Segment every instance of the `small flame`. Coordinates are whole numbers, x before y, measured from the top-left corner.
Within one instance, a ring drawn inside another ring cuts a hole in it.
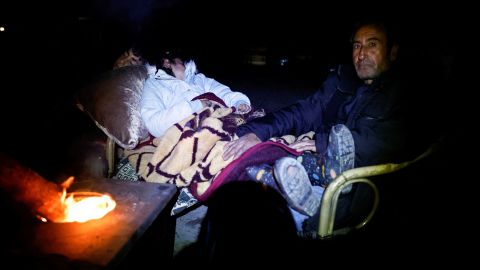
[[[54,222],[62,223],[71,222],[86,222],[90,220],[102,218],[116,207],[116,202],[110,195],[94,192],[71,192],[67,194],[66,189],[72,184],[74,179],[73,177],[69,177],[62,185],[63,189],[63,193],[60,199],[60,203],[64,206],[63,216],[62,218],[58,217]],[[38,217],[41,221],[45,222],[48,220],[43,217],[39,216]]]
[[[65,216],[64,220],[59,222],[85,222],[94,219],[99,219],[103,217],[112,210],[116,207],[116,203],[110,195],[93,192],[71,192],[67,197],[64,202],[66,206],[65,212]]]

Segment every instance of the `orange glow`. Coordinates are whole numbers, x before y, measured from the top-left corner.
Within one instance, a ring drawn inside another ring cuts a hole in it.
[[[116,203],[110,195],[93,192],[73,192],[68,194],[68,195],[64,202],[66,206],[65,213],[65,218],[61,221],[57,222],[85,222],[94,219],[99,219],[103,217],[112,210],[116,207]]]
[[[63,189],[63,193],[60,199],[60,203],[62,211],[56,215],[52,216],[48,221],[59,223],[74,222],[86,222],[90,220],[98,219],[102,218],[116,207],[116,202],[110,195],[94,192],[73,192],[67,193],[66,190],[74,181],[74,177],[69,177],[62,185]],[[47,222],[46,218],[38,215],[37,217],[43,222]]]

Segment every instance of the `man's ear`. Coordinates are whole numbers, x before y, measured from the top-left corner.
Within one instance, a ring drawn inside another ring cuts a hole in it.
[[[390,52],[390,61],[392,62],[396,60],[397,58],[399,46],[396,44],[394,44],[391,49]]]

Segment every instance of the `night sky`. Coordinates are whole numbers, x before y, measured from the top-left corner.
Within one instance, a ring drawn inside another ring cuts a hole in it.
[[[64,50],[67,54],[82,55],[68,64],[77,65],[88,59],[83,55],[100,54],[103,61],[110,62],[123,51],[133,45],[153,51],[165,46],[179,46],[191,49],[194,53],[212,56],[218,55],[224,60],[228,54],[233,62],[234,56],[247,49],[263,47],[281,52],[303,51],[328,64],[348,60],[349,48],[348,38],[353,23],[359,19],[371,17],[386,19],[398,28],[403,39],[404,47],[422,53],[446,56],[458,53],[458,37],[468,36],[473,21],[472,10],[467,6],[449,4],[445,5],[419,6],[414,2],[396,1],[392,2],[374,1],[351,3],[344,1],[325,1],[319,2],[303,0],[293,1],[234,0],[226,1],[208,0],[204,1],[184,0],[76,0],[72,1],[6,1],[0,10],[0,24],[5,24],[6,32],[2,33],[2,45],[17,56],[30,53],[34,47],[46,49],[52,60]]]

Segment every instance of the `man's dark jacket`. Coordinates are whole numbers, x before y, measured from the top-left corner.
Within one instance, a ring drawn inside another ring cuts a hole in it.
[[[328,141],[328,135],[333,125],[344,124],[349,128],[354,138],[355,150],[355,167],[364,166],[387,162],[404,161],[412,156],[406,151],[409,139],[408,110],[408,105],[405,99],[406,90],[402,86],[403,82],[393,69],[384,73],[370,85],[364,84],[357,76],[353,66],[341,65],[331,71],[321,87],[316,93],[290,106],[241,126],[236,130],[239,137],[253,131],[263,142],[271,137],[292,134],[297,136],[310,131],[316,131],[316,143],[317,153],[325,155]]]

